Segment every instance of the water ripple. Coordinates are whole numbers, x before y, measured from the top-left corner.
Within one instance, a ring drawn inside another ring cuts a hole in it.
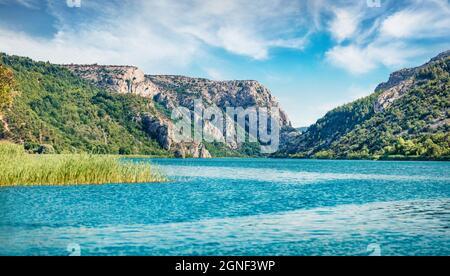
[[[32,230],[26,229],[16,229],[13,236],[0,236],[0,242],[12,251],[5,252],[0,249],[0,253],[17,253],[27,248],[39,248],[39,254],[63,254],[65,246],[70,241],[79,243],[83,251],[88,255],[105,254],[133,255],[137,254],[154,255],[187,255],[194,254],[255,255],[280,254],[303,255],[318,254],[315,249],[320,248],[320,255],[364,255],[365,246],[374,241],[378,242],[386,255],[445,254],[450,254],[450,199],[436,199],[432,200],[389,202],[383,202],[360,205],[348,205],[329,208],[320,208],[246,217],[213,219],[192,222],[149,225],[116,225],[101,227],[72,227],[52,228],[44,227]],[[58,251],[45,251],[44,245],[62,249]],[[415,244],[406,251],[402,244],[406,242]],[[23,239],[32,235],[33,240]],[[420,248],[419,252],[414,251],[416,247]],[[3,228],[0,233],[6,233]]]
[[[185,166],[161,165],[160,168],[169,176],[179,179],[196,177],[200,177],[213,179],[217,178],[222,179],[249,180],[260,181],[265,181],[283,183],[297,183],[306,184],[326,181],[347,180],[373,180],[396,181],[435,181],[450,182],[450,177],[440,176],[394,175],[380,174],[346,173],[321,173],[301,171],[284,170],[274,169],[239,168],[229,167],[210,167],[198,166],[200,167]]]

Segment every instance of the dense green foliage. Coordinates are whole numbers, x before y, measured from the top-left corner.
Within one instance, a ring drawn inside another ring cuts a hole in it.
[[[161,181],[165,181],[165,178],[148,163],[139,163],[121,160],[118,156],[75,154],[44,155],[30,154],[25,153],[23,146],[13,144],[8,142],[0,141],[0,186],[33,185],[55,185],[88,184],[125,183],[143,183]]]
[[[110,154],[134,154],[167,155],[168,153],[146,134],[140,119],[139,114],[156,112],[147,98],[130,95],[113,94],[106,92],[75,76],[69,71],[59,66],[41,62],[35,62],[27,58],[0,54],[0,64],[12,70],[19,94],[15,98],[11,108],[5,112],[10,131],[0,128],[0,138],[5,138],[19,143],[23,143],[29,152],[68,153],[80,152]]]
[[[450,159],[450,57],[444,58],[418,70],[415,76],[415,85],[402,97],[393,102],[391,106],[380,112],[375,111],[374,104],[378,97],[384,91],[378,91],[370,96],[335,109],[328,113],[314,125],[310,127],[306,133],[300,137],[296,151],[291,153],[293,157],[338,158],[357,159],[422,159],[437,160]]]
[[[11,105],[13,100],[13,92],[14,82],[13,75],[12,71],[7,68],[1,64],[0,65],[0,112],[1,114],[3,110]]]
[[[217,142],[205,143],[205,146],[212,156],[227,157],[261,157],[265,156],[261,152],[261,148],[259,143],[252,142],[244,142],[238,150],[234,150],[227,147],[226,144]]]

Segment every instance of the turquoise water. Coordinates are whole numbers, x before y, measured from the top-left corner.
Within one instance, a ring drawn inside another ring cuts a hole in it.
[[[154,159],[154,163],[172,179],[171,183],[156,184],[50,187],[0,188],[0,254],[25,255],[66,255],[73,249],[82,255],[367,255],[371,254],[392,255],[450,255],[450,163],[426,162],[319,161],[305,160],[231,159],[191,160],[172,160]]]

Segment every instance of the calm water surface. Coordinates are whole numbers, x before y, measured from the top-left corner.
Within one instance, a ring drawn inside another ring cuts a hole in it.
[[[157,164],[173,181],[169,183],[159,184],[4,188],[0,189],[0,255],[68,255],[70,250],[80,250],[81,255],[368,255],[374,252],[383,255],[450,255],[450,162],[389,162],[246,159],[175,160],[153,159],[152,163]]]

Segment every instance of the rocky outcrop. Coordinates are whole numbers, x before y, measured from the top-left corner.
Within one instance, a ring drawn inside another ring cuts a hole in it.
[[[68,65],[63,65],[77,75],[83,78],[91,81],[95,83],[100,87],[110,91],[124,94],[129,93],[136,94],[145,97],[151,97],[158,92],[158,88],[150,81],[146,78],[143,71],[133,66],[104,66],[93,64],[95,65],[79,65],[72,64]]]
[[[206,148],[202,143],[199,147],[199,153],[198,158],[210,158],[212,157],[208,150]]]
[[[385,91],[392,88],[413,77],[415,70],[413,69],[407,68],[409,69],[403,69],[395,72],[391,74],[389,80],[386,82],[379,84],[375,90],[376,91]]]
[[[198,78],[191,78],[183,76],[166,76],[158,75],[152,76],[148,75],[147,78],[159,88],[159,92],[155,94],[155,101],[159,102],[169,109],[172,109],[177,106],[184,106],[192,109],[194,104],[194,100],[201,99],[205,105],[215,105],[223,109],[227,107],[241,107],[245,108],[254,106],[263,107],[279,107],[278,102],[268,89],[256,81],[250,80],[216,81]],[[291,124],[286,113],[280,109],[280,124],[283,126]]]
[[[390,107],[393,103],[399,99],[409,91],[413,87],[417,84],[417,81],[420,81],[420,75],[421,71],[427,68],[431,67],[437,63],[449,57],[450,57],[450,51],[446,51],[433,58],[428,62],[421,66],[413,68],[402,69],[391,74],[389,80],[385,82],[378,85],[375,91],[381,93],[378,98],[374,104],[374,108],[375,112],[382,112],[386,109]]]
[[[170,150],[172,146],[174,140],[173,135],[172,123],[169,121],[160,117],[152,116],[150,114],[146,114],[142,120],[144,127],[144,129],[149,136],[157,141],[163,149]]]
[[[149,136],[157,141],[163,148],[167,150],[171,150],[175,153],[176,157],[183,158],[187,157],[187,156],[195,158],[211,158],[211,155],[204,145],[201,143],[194,143],[196,142],[188,143],[182,142],[184,143],[177,142],[174,136],[174,125],[170,120],[148,114],[146,114],[142,119],[143,124],[146,132]]]
[[[374,108],[375,112],[382,112],[386,109],[390,107],[394,102],[395,101],[399,99],[407,93],[414,85],[414,81],[412,78],[403,81],[381,93],[377,100],[376,100],[374,104]]]
[[[195,158],[210,158],[212,157],[210,153],[202,143],[198,143],[192,142],[194,143],[180,143],[175,145],[174,153],[177,158],[184,158],[188,157]]]
[[[90,81],[99,87],[115,93],[129,93],[152,99],[159,112],[144,114],[138,114],[142,119],[145,131],[151,138],[156,140],[164,149],[173,151],[179,157],[189,156],[203,158],[207,158],[211,156],[204,145],[196,142],[186,143],[177,143],[174,137],[174,125],[169,117],[171,112],[177,107],[185,107],[194,111],[194,100],[201,100],[205,107],[216,106],[223,111],[228,107],[240,107],[244,108],[255,107],[279,108],[279,104],[267,88],[256,81],[251,80],[215,81],[207,79],[168,75],[145,75],[138,67],[128,66],[75,65],[63,65],[78,76]],[[204,122],[205,131],[217,139],[221,137],[223,130],[216,128],[208,122]],[[278,120],[282,129],[291,129],[291,124],[285,112],[280,109]],[[231,149],[239,149],[240,145],[234,141],[227,140],[227,146]],[[234,126],[225,123],[224,129],[229,130]]]
[[[450,50],[442,53],[433,58],[428,62],[420,66],[413,68],[408,68],[402,69],[391,74],[388,81],[382,83],[377,86],[375,90],[376,92],[385,91],[390,89],[408,80],[412,79],[423,69],[430,67],[446,58],[450,57]]]

